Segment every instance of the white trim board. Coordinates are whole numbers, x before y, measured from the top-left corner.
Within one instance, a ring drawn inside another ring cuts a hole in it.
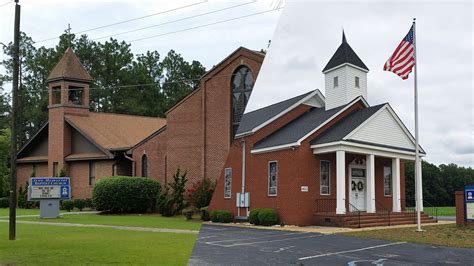
[[[341,150],[352,153],[365,154],[372,154],[376,156],[386,157],[391,158],[398,158],[411,161],[415,160],[415,152],[406,151],[395,149],[363,144],[356,143],[344,141],[337,141],[339,142],[325,143],[326,144],[312,145],[311,147],[313,150],[313,154],[322,154],[326,153],[335,152]],[[421,157],[427,156],[424,154],[420,154]]]
[[[360,100],[363,102],[366,107],[368,107],[369,106],[365,99],[361,96],[360,96],[356,98],[335,114],[322,123],[317,127],[312,130],[297,141],[292,143],[286,144],[270,147],[258,149],[252,149],[251,152],[253,154],[265,153],[268,152],[281,150],[300,146],[302,141],[304,140],[331,121],[345,111],[354,104]]]
[[[305,97],[300,100],[286,109],[282,111],[276,115],[262,123],[257,126],[249,131],[243,132],[238,134],[233,138],[238,138],[243,137],[254,134],[256,132],[271,123],[284,115],[302,104],[304,104],[308,101],[308,105],[313,106],[310,101],[314,96],[317,96],[319,101],[320,102],[324,104],[325,102],[324,96],[322,94],[319,90],[320,89],[316,89]]]

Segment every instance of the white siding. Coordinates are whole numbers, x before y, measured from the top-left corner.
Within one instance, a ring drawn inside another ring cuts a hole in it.
[[[367,73],[347,64],[343,66],[335,69],[325,74],[325,87],[326,109],[327,110],[349,103],[352,100],[359,96],[363,96],[367,101]],[[355,76],[359,77],[359,88],[355,88]],[[336,75],[338,78],[338,87],[334,88],[334,78]]]
[[[351,136],[348,138],[355,140],[380,144],[411,149],[415,148],[414,144],[409,137],[397,122],[388,109],[385,108],[381,111],[366,124]]]

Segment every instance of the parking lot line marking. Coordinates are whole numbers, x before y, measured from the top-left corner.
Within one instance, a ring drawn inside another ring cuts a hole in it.
[[[328,253],[316,255],[305,257],[299,258],[299,260],[304,260],[321,257],[335,255],[349,253],[356,252],[373,249],[385,247],[390,246],[398,245],[408,243],[406,242],[394,242],[396,243],[391,243],[380,245],[368,247],[357,249],[343,251]]]
[[[208,242],[206,244],[220,243],[225,242],[229,242],[234,241],[234,242],[252,240],[263,239],[268,238],[281,236],[296,235],[306,234],[308,233],[303,233],[299,232],[297,233],[277,234],[268,235],[264,237],[260,237],[241,239],[233,239],[223,240]]]
[[[238,246],[251,245],[265,243],[279,242],[284,241],[301,239],[318,237],[322,235],[312,235],[310,236],[299,237],[280,239],[270,240],[253,242],[247,243],[241,243],[225,245],[219,244],[215,244],[212,242],[203,242],[206,244],[213,245],[221,247],[233,247]]]

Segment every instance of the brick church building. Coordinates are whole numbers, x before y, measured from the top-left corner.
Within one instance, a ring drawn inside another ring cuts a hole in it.
[[[73,198],[90,198],[93,184],[102,177],[119,175],[148,177],[158,180],[163,184],[179,169],[188,171],[189,185],[205,177],[216,180],[220,175],[256,79],[264,58],[264,53],[254,51],[240,47],[201,77],[200,86],[166,112],[166,118],[138,116],[108,113],[89,112],[89,85],[92,79],[72,50],[68,48],[61,59],[51,72],[47,80],[49,91],[48,120],[40,129],[19,151],[17,157],[18,166],[17,170],[18,186],[24,186],[31,176],[57,176],[63,173],[71,178],[72,192]]]
[[[325,96],[318,90],[308,92],[290,99],[244,114],[220,177],[209,210],[228,210],[237,218],[247,218],[251,209],[265,207],[277,210],[280,220],[286,224],[303,225],[322,224],[344,226],[355,226],[350,219],[356,214],[362,213],[368,227],[381,219],[377,214],[387,210],[395,216],[398,223],[413,222],[413,218],[405,217],[402,211],[405,205],[405,182],[404,163],[415,159],[415,139],[388,103],[370,106],[367,101],[367,74],[369,70],[348,43],[343,34],[342,43],[322,71],[325,76]],[[422,157],[426,153],[420,148]]]

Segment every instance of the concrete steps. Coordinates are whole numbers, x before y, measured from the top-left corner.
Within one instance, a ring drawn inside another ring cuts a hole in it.
[[[343,220],[346,227],[355,228],[359,228],[381,226],[397,225],[412,224],[416,224],[416,214],[410,213],[390,213],[389,217],[387,213],[377,213],[379,214],[371,213],[361,213],[360,218],[360,227],[359,224],[359,218],[358,214],[348,214],[344,216]],[[421,215],[421,223],[434,223],[436,222],[433,218],[423,212]]]

